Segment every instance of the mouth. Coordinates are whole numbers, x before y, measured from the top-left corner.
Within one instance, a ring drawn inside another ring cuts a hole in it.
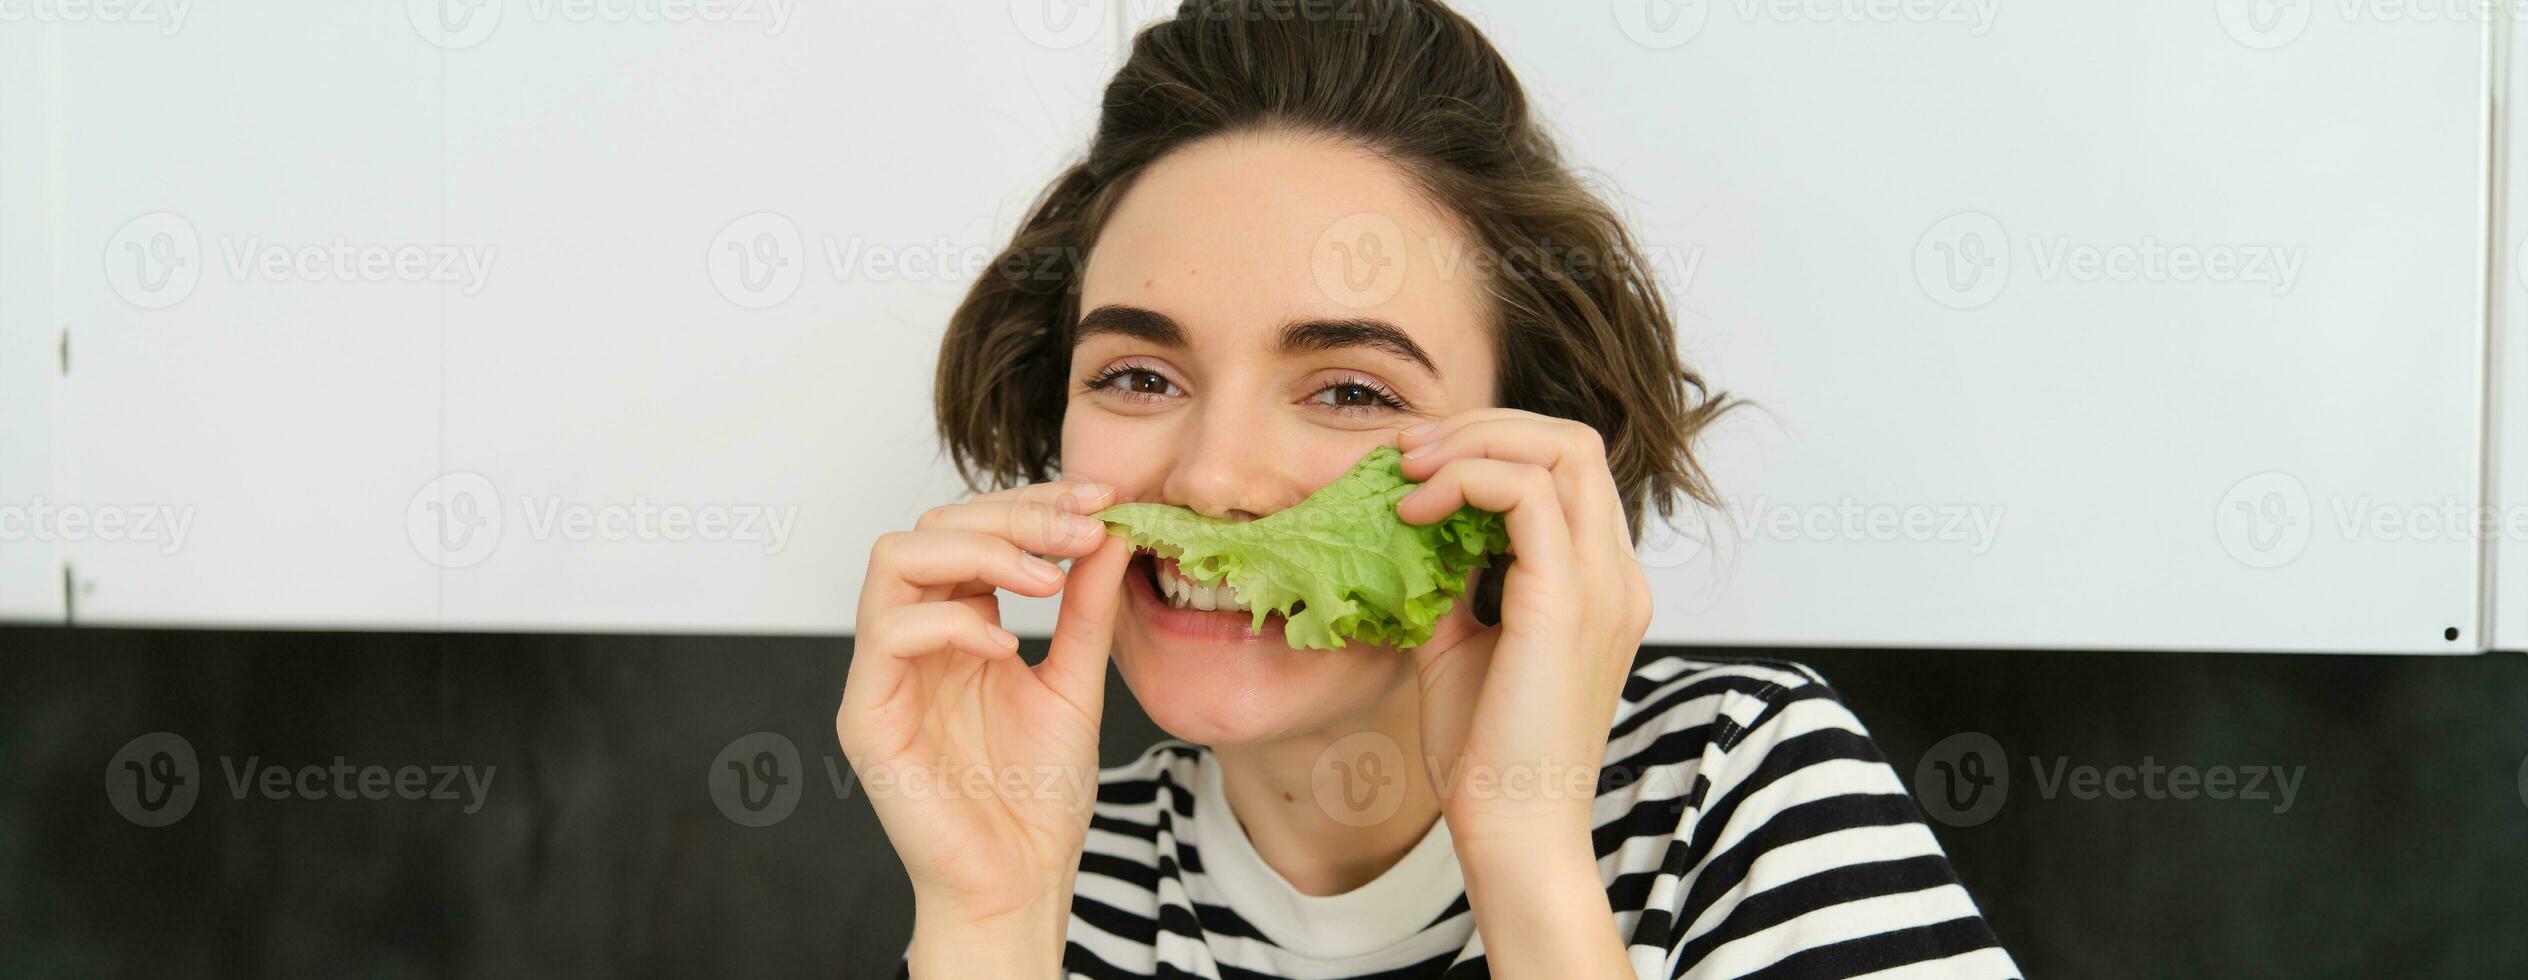
[[[1268,614],[1260,629],[1249,630],[1254,620],[1252,608],[1226,582],[1202,583],[1185,574],[1174,560],[1142,548],[1133,555],[1128,574],[1136,610],[1147,623],[1182,638],[1216,642],[1281,641],[1286,620],[1279,614]]]
[[[1239,598],[1234,588],[1224,582],[1204,584],[1183,573],[1175,559],[1160,557],[1146,550],[1139,553],[1151,559],[1147,563],[1152,585],[1173,608],[1205,611],[1252,612],[1252,607]]]

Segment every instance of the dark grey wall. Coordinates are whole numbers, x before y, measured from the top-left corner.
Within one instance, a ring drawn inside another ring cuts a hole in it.
[[[0,641],[0,976],[877,976],[890,969],[907,933],[909,891],[864,800],[836,798],[824,764],[839,761],[830,725],[850,647],[845,640],[175,632],[6,628]],[[2012,762],[2008,796],[1988,823],[1936,827],[1969,886],[2024,967],[2038,977],[2247,976],[2528,976],[2528,656],[2427,659],[2162,654],[1763,650],[1709,653],[1804,660],[1834,681],[1908,779],[1933,743],[1963,730],[1992,735]],[[329,765],[338,755],[353,765],[497,767],[478,813],[455,801],[231,798],[227,773],[247,764]],[[2274,800],[2044,798],[2029,759],[2045,767],[2276,765],[2304,772],[2287,812]],[[764,729],[788,736],[809,772],[795,812],[768,827],[746,828],[721,815],[706,777],[730,741]],[[135,736],[162,730],[179,734],[198,754],[200,796],[179,821],[151,829],[124,820],[106,794],[108,762]],[[1158,736],[1117,684],[1103,754],[1117,762]]]

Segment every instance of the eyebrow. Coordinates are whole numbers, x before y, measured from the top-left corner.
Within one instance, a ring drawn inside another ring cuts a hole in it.
[[[1115,305],[1107,305],[1096,308],[1083,316],[1073,331],[1072,342],[1074,346],[1100,334],[1115,334],[1166,347],[1182,349],[1188,346],[1184,333],[1174,321],[1162,314],[1143,308]]]
[[[1325,351],[1349,348],[1365,348],[1378,350],[1415,363],[1434,378],[1439,375],[1438,369],[1426,352],[1399,328],[1380,320],[1364,318],[1339,320],[1315,320],[1294,322],[1284,327],[1276,348],[1283,351]]]
[[[1410,361],[1435,378],[1441,373],[1428,353],[1400,329],[1387,322],[1369,318],[1298,320],[1283,326],[1275,347],[1281,352],[1326,351],[1356,348],[1375,350]],[[1075,345],[1099,334],[1113,334],[1180,350],[1188,346],[1184,331],[1173,319],[1155,311],[1132,306],[1109,305],[1099,307],[1084,315],[1072,333]]]

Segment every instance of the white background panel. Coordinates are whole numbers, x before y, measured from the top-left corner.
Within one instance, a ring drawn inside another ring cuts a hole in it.
[[[501,247],[500,273],[477,296],[448,295],[447,470],[482,474],[501,494],[499,546],[478,564],[445,571],[445,621],[473,626],[846,631],[871,542],[959,492],[931,436],[931,371],[946,318],[973,278],[964,264],[989,262],[1049,178],[1084,150],[1112,53],[1109,31],[1083,31],[1074,47],[1041,47],[1022,34],[1002,4],[803,5],[778,33],[748,24],[585,24],[507,17],[486,42],[447,54],[449,235]],[[732,524],[713,540],[576,533],[541,514],[621,514],[641,502],[724,513]],[[769,242],[774,251],[732,265],[731,252]]]
[[[51,77],[55,69],[55,32],[48,29],[0,30],[0,509],[0,574],[0,620],[59,621],[65,606],[58,537],[37,521],[37,508],[62,503],[52,478],[59,322],[54,309],[54,285],[57,170],[49,156],[56,143]]]
[[[423,5],[285,3],[200,9],[172,36],[133,24],[57,25],[51,75],[22,60],[0,69],[0,165],[52,158],[55,187],[11,183],[0,216],[10,434],[0,477],[98,505],[190,513],[183,543],[82,540],[0,558],[0,615],[57,617],[16,590],[75,565],[81,622],[844,632],[871,540],[958,492],[931,436],[930,377],[944,317],[1047,180],[1082,151],[1127,30],[1173,4],[1101,5],[761,4],[730,20],[607,22],[514,2],[434,24]],[[2253,6],[2158,1],[2116,5],[1467,4],[1518,68],[1542,115],[1622,206],[1674,300],[1685,349],[1715,384],[1757,402],[1712,434],[1707,459],[1733,516],[1685,537],[1654,530],[1644,550],[1661,603],[1653,640],[1806,644],[2453,651],[2479,648],[2479,544],[2433,515],[2478,503],[2485,273],[2485,25],[2314,4],[2259,22]],[[229,262],[247,248],[330,246],[428,257],[430,276],[238,275]],[[74,334],[74,375],[39,397],[26,390],[29,312],[49,302]],[[180,216],[199,281],[170,293],[115,270],[171,238]],[[2167,248],[2290,262],[2233,272],[2085,266]],[[732,522],[717,532],[620,524],[677,513]],[[26,117],[54,119],[50,147],[28,148]],[[1048,603],[1014,612],[1023,633],[1049,626]],[[49,268],[23,254],[29,236],[52,242]],[[16,422],[53,405],[47,437]],[[12,284],[50,274],[51,300]]]
[[[2476,649],[2476,546],[2466,537],[2379,533],[2368,516],[2475,504],[2482,296],[2483,24],[2347,22],[2330,6],[2296,31],[2232,31],[2200,3],[2009,6],[1990,21],[1950,20],[1809,22],[1713,3],[1701,23],[1578,17],[1519,3],[1483,3],[1477,19],[1505,44],[1543,112],[1628,201],[1649,250],[1697,257],[1691,281],[1671,281],[1685,347],[1717,384],[1761,403],[1716,436],[1710,462],[1734,518],[1652,543],[1657,639],[1725,642],[2440,651]],[[2151,245],[2304,255],[2294,281],[2218,281],[2202,271],[2093,275],[2054,260],[2082,252],[2139,257]],[[1946,260],[1964,228],[1996,248],[1954,280]],[[1995,533],[1945,539],[1951,515],[1983,515]]]
[[[97,507],[190,516],[185,537],[78,541],[73,547],[79,622],[415,625],[429,623],[431,576],[411,562],[397,502],[422,481],[438,405],[434,292],[422,285],[336,273],[330,252],[425,245],[439,237],[439,115],[435,64],[403,18],[376,4],[227,4],[198,10],[172,35],[135,23],[64,23],[57,92],[61,108],[61,298],[75,357],[63,404],[63,492]],[[314,248],[320,260],[274,279],[259,260],[275,249],[287,260]]]

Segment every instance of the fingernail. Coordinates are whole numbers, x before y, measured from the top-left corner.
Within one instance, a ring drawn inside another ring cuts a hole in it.
[[[1014,634],[999,626],[987,624],[987,628],[996,643],[1005,649],[1015,649],[1020,641]]]
[[[1423,456],[1438,446],[1438,442],[1430,442],[1403,453],[1402,458],[1411,459]]]
[[[1028,555],[1023,562],[1026,572],[1032,577],[1043,583],[1051,583],[1059,579],[1062,573],[1059,567],[1043,559]]]
[[[1427,434],[1436,428],[1438,422],[1426,422],[1407,429],[1403,431],[1402,435],[1407,438],[1416,438]]]
[[[1076,542],[1102,533],[1105,527],[1104,522],[1094,518],[1080,515],[1068,515],[1063,518],[1062,525],[1068,540]]]

